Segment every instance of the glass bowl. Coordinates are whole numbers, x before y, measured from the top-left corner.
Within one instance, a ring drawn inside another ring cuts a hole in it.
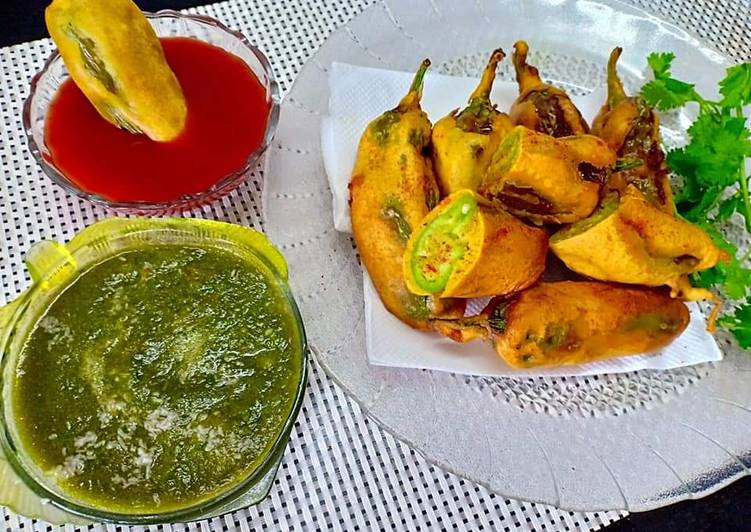
[[[51,241],[43,241],[36,244],[27,252],[26,263],[32,279],[32,286],[11,303],[0,309],[0,461],[0,505],[7,506],[17,513],[55,523],[110,522],[140,524],[187,521],[212,517],[258,503],[268,495],[303,400],[307,376],[307,344],[302,320],[287,282],[287,267],[284,258],[261,233],[236,225],[207,220],[184,218],[117,218],[101,220],[80,232],[66,245]],[[288,417],[260,465],[243,479],[231,485],[211,498],[177,510],[147,514],[116,513],[96,508],[73,499],[43,477],[24,450],[14,429],[11,399],[12,377],[18,358],[29,335],[37,322],[60,292],[88,268],[128,249],[138,249],[157,244],[185,244],[225,250],[239,256],[252,256],[256,264],[267,270],[268,278],[275,280],[288,303],[287,308],[293,317],[298,330],[301,371]]]
[[[186,195],[165,202],[117,202],[80,188],[53,163],[50,151],[45,143],[45,121],[50,105],[60,86],[69,76],[62,59],[57,50],[53,51],[40,72],[32,79],[30,93],[23,106],[23,124],[30,151],[46,175],[69,193],[105,207],[134,214],[165,214],[192,209],[211,202],[228,193],[242,183],[259,163],[265,151],[272,141],[278,124],[280,99],[279,88],[268,60],[262,51],[248,40],[243,34],[230,29],[220,22],[210,17],[185,14],[170,10],[165,10],[155,13],[144,13],[159,37],[191,37],[216,46],[238,57],[246,63],[265,89],[267,100],[270,104],[266,130],[261,144],[248,158],[243,166],[220,179],[209,188],[199,193]]]

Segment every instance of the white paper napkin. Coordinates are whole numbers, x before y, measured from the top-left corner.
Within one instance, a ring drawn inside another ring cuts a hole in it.
[[[418,332],[406,326],[388,312],[382,304],[369,278],[365,272],[364,287],[366,345],[369,363],[385,366],[430,369],[464,374],[490,376],[520,376],[543,375],[554,376],[587,375],[633,371],[640,369],[667,369],[722,359],[722,354],[712,336],[706,332],[706,324],[696,304],[690,304],[691,320],[686,331],[670,345],[657,353],[617,358],[583,365],[521,370],[512,368],[496,355],[491,346],[478,341],[461,345],[436,334]],[[348,186],[361,134],[371,120],[386,110],[394,107],[406,92],[414,74],[337,63],[333,63],[329,76],[330,99],[329,114],[322,121],[321,140],[324,163],[332,193],[334,224],[336,229],[343,232],[351,232],[348,202]],[[477,79],[446,76],[429,72],[426,76],[422,107],[434,123],[451,110],[465,105],[467,97],[478,83]],[[605,88],[584,96],[571,96],[585,118],[591,121],[605,99]],[[508,109],[517,95],[516,83],[496,81],[491,98],[502,109]]]

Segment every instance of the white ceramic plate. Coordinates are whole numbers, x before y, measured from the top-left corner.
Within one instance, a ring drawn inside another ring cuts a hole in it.
[[[422,0],[407,2],[380,0],[332,35],[304,68],[283,103],[278,134],[271,151],[264,189],[267,233],[284,250],[313,351],[330,375],[384,428],[410,444],[433,463],[508,497],[548,503],[567,509],[590,511],[606,509],[645,510],[709,493],[746,474],[751,463],[751,388],[745,380],[751,375],[751,356],[733,348],[725,334],[718,337],[727,358],[722,363],[665,371],[649,371],[593,377],[543,378],[478,378],[426,371],[369,366],[365,353],[361,268],[351,239],[333,229],[330,195],[320,151],[320,122],[328,107],[328,70],[332,61],[409,71],[427,56],[440,72],[477,76],[490,50],[502,45],[509,52],[515,39],[526,38],[534,52],[529,60],[540,67],[544,77],[574,91],[589,91],[604,83],[605,58],[616,44],[625,47],[619,67],[631,91],[644,82],[646,57],[651,51],[673,51],[675,76],[695,81],[700,92],[712,95],[728,61],[685,31],[625,4],[584,0],[530,0],[484,1]],[[689,118],[678,114],[665,119],[664,138],[679,143]],[[509,78],[508,62],[498,75]]]

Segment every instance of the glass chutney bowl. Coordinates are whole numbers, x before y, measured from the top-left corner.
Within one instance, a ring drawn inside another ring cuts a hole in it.
[[[220,178],[204,190],[164,201],[116,201],[82,188],[54,163],[52,153],[45,140],[45,124],[53,101],[63,83],[70,77],[59,51],[54,50],[40,71],[33,77],[29,94],[23,106],[22,119],[29,150],[44,174],[54,183],[70,194],[115,211],[144,215],[162,215],[194,209],[212,202],[227,194],[246,181],[252,171],[265,161],[263,157],[275,134],[279,119],[280,92],[271,65],[263,52],[242,34],[207,16],[186,14],[170,10],[163,10],[156,13],[143,13],[159,37],[188,37],[216,46],[237,57],[247,65],[262,87],[269,105],[266,126],[260,145],[253,150],[241,166]],[[234,131],[226,131],[227,137],[233,136]]]
[[[261,233],[240,226],[208,220],[172,218],[111,218],[96,223],[81,231],[66,245],[51,241],[38,242],[27,252],[26,263],[33,282],[28,289],[0,310],[0,384],[2,392],[0,407],[0,503],[20,514],[54,523],[113,522],[127,524],[142,524],[191,521],[219,515],[258,503],[267,496],[275,477],[304,396],[307,374],[307,350],[304,327],[296,304],[287,283],[287,268],[283,257]],[[33,331],[61,293],[76,282],[82,275],[111,258],[127,252],[169,245],[218,250],[248,261],[275,291],[281,311],[289,323],[290,367],[295,371],[279,419],[285,420],[267,433],[268,444],[254,461],[258,465],[219,487],[204,498],[191,498],[183,507],[174,505],[162,512],[130,513],[97,506],[66,491],[32,459],[19,436],[12,391],[20,357]]]

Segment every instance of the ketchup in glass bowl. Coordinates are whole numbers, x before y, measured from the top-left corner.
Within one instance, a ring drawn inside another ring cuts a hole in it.
[[[145,15],[159,37],[167,62],[180,84],[188,108],[183,131],[173,140],[160,142],[120,129],[103,118],[69,76],[58,52],[54,52],[32,81],[31,92],[24,105],[23,120],[31,152],[47,176],[70,193],[106,207],[138,214],[161,214],[194,208],[212,201],[229,192],[243,182],[257,165],[273,137],[279,115],[279,91],[267,58],[242,35],[207,17],[181,14],[172,10]]]

